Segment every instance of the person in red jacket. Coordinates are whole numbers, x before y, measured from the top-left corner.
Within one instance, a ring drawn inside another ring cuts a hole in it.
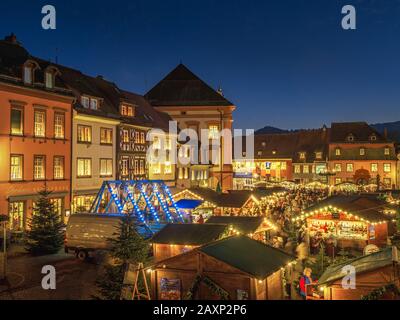
[[[303,272],[303,274],[300,279],[299,285],[300,291],[300,296],[305,300],[307,296],[307,288],[306,286],[313,283],[313,281],[311,277],[312,270],[309,268],[305,268]]]

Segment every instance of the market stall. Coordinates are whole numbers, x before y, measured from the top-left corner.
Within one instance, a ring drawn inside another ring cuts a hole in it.
[[[375,202],[368,198],[361,196],[333,196],[307,209],[300,215],[291,219],[294,221],[304,221],[307,228],[311,253],[318,251],[321,243],[339,248],[362,249],[369,244],[374,244],[378,246],[385,246],[390,232],[391,218],[384,213],[384,207],[376,207]]]
[[[151,274],[152,299],[169,300],[279,300],[286,298],[285,285],[285,274],[291,271],[296,258],[284,252],[244,236],[235,236],[213,242],[190,251],[156,263],[147,270]]]
[[[261,241],[265,243],[270,240],[274,232],[278,229],[272,222],[267,219],[263,217],[258,216],[254,217],[234,216],[214,216],[209,218],[206,222],[206,224],[223,224],[229,226],[230,234],[243,234],[248,236],[256,240]]]

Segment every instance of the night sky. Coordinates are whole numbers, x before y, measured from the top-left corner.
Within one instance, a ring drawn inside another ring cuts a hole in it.
[[[396,0],[227,0],[217,0],[110,1],[1,0],[0,5],[0,36],[14,32],[26,48],[34,55],[54,61],[57,47],[59,63],[79,69],[91,75],[102,75],[125,89],[144,94],[181,61],[194,72],[215,88],[221,86],[226,97],[238,106],[234,116],[236,128],[258,128],[269,125],[285,128],[313,128],[335,121],[355,121],[364,120],[371,123],[400,120],[400,2]],[[57,10],[57,30],[46,31],[41,28],[41,7],[46,4],[53,4]],[[357,30],[344,31],[341,27],[341,8],[348,3],[357,8]]]

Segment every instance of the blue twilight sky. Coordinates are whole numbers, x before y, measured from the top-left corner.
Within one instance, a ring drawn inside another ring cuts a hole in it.
[[[112,1],[0,0],[0,37],[13,31],[26,48],[34,55],[54,60],[57,47],[59,62],[92,75],[100,74],[126,89],[143,94],[155,84],[181,61],[215,88],[221,85],[226,97],[238,106],[234,116],[236,128],[260,128],[267,124],[283,128],[312,128],[335,121],[347,121],[364,120],[373,123],[400,120],[400,0],[249,0],[146,0]],[[41,7],[46,4],[55,5],[57,12],[57,31],[46,31],[41,28]],[[348,3],[357,8],[357,31],[344,31],[341,27],[341,8]]]

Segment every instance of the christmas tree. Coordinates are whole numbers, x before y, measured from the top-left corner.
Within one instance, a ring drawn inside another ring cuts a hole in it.
[[[110,255],[114,263],[105,266],[104,273],[99,280],[96,281],[101,297],[95,297],[100,299],[115,300],[119,300],[123,286],[124,275],[129,262],[136,265],[141,262],[143,263],[147,260],[149,248],[148,244],[137,232],[134,219],[127,214],[122,220],[114,237],[107,240],[111,243]]]
[[[64,239],[64,225],[61,219],[49,197],[51,193],[45,189],[39,192],[39,198],[34,205],[34,210],[33,217],[28,221],[29,230],[27,231],[26,250],[34,255],[51,254],[57,253],[63,245]]]

